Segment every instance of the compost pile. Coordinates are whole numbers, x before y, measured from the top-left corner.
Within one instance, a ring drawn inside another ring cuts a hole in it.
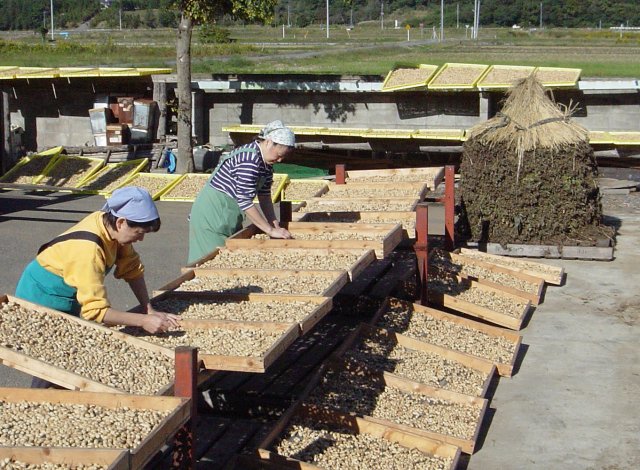
[[[593,152],[588,142],[588,131],[570,120],[571,109],[560,109],[547,95],[543,87],[533,76],[519,81],[510,91],[501,112],[491,119],[471,129],[469,138],[464,144],[462,162],[460,166],[462,214],[459,220],[459,231],[464,238],[482,242],[544,244],[567,245],[593,245],[598,240],[612,236],[612,230],[600,225],[602,210],[597,180],[597,166]]]

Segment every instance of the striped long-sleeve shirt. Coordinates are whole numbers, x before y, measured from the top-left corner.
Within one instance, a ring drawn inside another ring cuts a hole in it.
[[[240,208],[245,211],[253,206],[253,201],[257,194],[269,195],[273,181],[273,168],[264,162],[257,140],[253,142],[234,150],[231,157],[225,161],[211,180],[210,183],[213,188],[223,192],[236,200]],[[264,181],[260,189],[257,189],[259,181]]]

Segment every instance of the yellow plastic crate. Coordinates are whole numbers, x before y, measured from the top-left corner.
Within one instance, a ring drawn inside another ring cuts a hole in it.
[[[48,170],[50,166],[54,164],[64,147],[55,147],[46,151],[30,156],[24,157],[12,168],[4,175],[0,178],[0,182],[19,184],[33,184],[42,177],[42,174]]]
[[[388,73],[383,83],[381,90],[383,92],[422,88],[426,88],[429,81],[438,69],[437,65],[421,64],[416,68],[398,68],[393,70]]]
[[[193,202],[202,188],[212,175],[208,173],[188,173],[183,175],[166,188],[164,192],[159,198],[162,201]]]
[[[183,175],[179,174],[156,173],[139,172],[134,175],[115,189],[127,186],[137,186],[146,189],[152,196],[153,200],[158,200],[175,181]]]
[[[501,89],[506,89],[512,87],[516,81],[526,78],[534,72],[535,67],[531,66],[491,65],[477,82],[477,87],[482,90]]]
[[[85,180],[92,176],[104,166],[104,159],[80,156],[70,156],[60,155],[54,163],[47,168],[37,180],[37,184],[41,184],[51,186],[64,186],[76,188]]]
[[[636,146],[640,145],[640,132],[632,132],[626,131],[628,132],[609,132],[615,145],[629,145]]]
[[[541,67],[537,67],[534,73],[536,77],[544,86],[551,87],[576,87],[582,71],[581,69],[569,68]]]
[[[447,63],[440,68],[427,85],[428,89],[433,90],[440,90],[473,89],[486,71],[489,66],[481,64]]]
[[[423,129],[413,132],[411,135],[412,138],[417,139],[442,140],[462,141],[464,136],[464,129]]]
[[[111,163],[106,165],[91,177],[83,181],[79,186],[79,192],[89,194],[100,194],[107,197],[118,187],[127,181],[133,176],[147,167],[149,162],[148,158],[134,160],[116,163]]]
[[[602,131],[589,131],[588,138],[590,144],[614,144],[614,139],[610,132]]]

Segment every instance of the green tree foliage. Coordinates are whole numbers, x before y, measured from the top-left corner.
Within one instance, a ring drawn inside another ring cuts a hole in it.
[[[515,24],[525,27],[537,27],[540,22],[540,4],[542,4],[542,22],[545,27],[608,27],[621,25],[640,26],[640,10],[637,0],[483,0],[481,8],[481,25],[486,26],[496,26],[509,27]],[[143,14],[141,21],[143,27],[176,26],[179,3],[186,5],[186,11],[193,13],[195,19],[211,14],[221,20],[226,14],[225,25],[237,19],[239,12],[254,10],[259,1],[251,0],[222,0],[218,1],[172,0],[113,0],[112,7],[101,12],[100,0],[54,0],[56,27],[69,28],[93,17],[92,25],[101,17],[111,26],[118,25],[113,19],[119,9],[126,12],[155,10],[157,20],[152,22],[148,13]],[[0,30],[35,30],[43,25],[43,11],[49,21],[49,0],[0,0]],[[275,5],[271,12],[275,24],[291,24],[295,26],[307,26],[311,24],[323,24],[326,20],[326,0],[268,0]],[[409,24],[439,25],[440,0],[384,0],[385,19],[400,18]],[[330,0],[330,22],[337,24],[349,24],[353,16],[354,23],[380,19],[381,0]],[[473,19],[473,0],[445,0],[445,26],[453,26],[458,20],[469,25]],[[205,8],[201,5],[211,3]]]

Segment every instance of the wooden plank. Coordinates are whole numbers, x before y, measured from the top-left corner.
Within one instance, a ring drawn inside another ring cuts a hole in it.
[[[509,360],[504,362],[491,361],[496,365],[498,372],[501,376],[511,376],[514,370],[515,364],[522,340],[522,336],[514,332],[507,329],[464,318],[457,315],[444,312],[428,307],[392,298],[387,298],[369,323],[376,326],[379,322],[389,310],[391,305],[402,309],[406,309],[408,321],[411,315],[419,315],[423,316],[480,332],[487,335],[502,339],[512,345],[513,353]],[[408,334],[406,331],[395,331],[418,341],[427,341],[428,337],[423,338]],[[478,357],[485,360],[489,359],[481,356],[476,356],[469,354],[472,357]]]
[[[272,450],[282,436],[293,419],[299,418],[306,419],[327,430],[345,429],[356,434],[367,434],[380,439],[385,439],[403,446],[403,447],[416,449],[427,454],[452,459],[450,470],[457,468],[460,457],[460,449],[455,446],[417,434],[400,430],[393,426],[334,410],[327,410],[297,402],[293,404],[281,418],[261,443],[256,457],[288,468],[311,469],[320,469],[320,467],[276,454]]]
[[[246,443],[261,429],[261,424],[253,420],[245,420],[234,419],[225,432],[203,456],[199,459],[198,468],[205,468],[213,470],[224,468],[228,462],[234,458],[237,453],[241,451]]]
[[[345,184],[328,183],[328,191],[324,192],[320,197],[332,199],[337,198],[348,198],[353,197],[357,198],[368,197],[382,198],[393,197],[417,197],[422,201],[430,191],[429,187],[427,182],[403,182],[400,184],[397,182],[356,182],[352,180]],[[399,188],[408,193],[413,193],[404,195],[397,192]]]
[[[217,278],[239,276],[252,276],[259,287],[268,289],[272,287],[273,281],[268,283],[260,284],[260,280],[264,280],[268,277],[272,279],[285,278],[291,279],[318,278],[322,277],[331,281],[328,287],[317,294],[321,296],[330,297],[335,296],[343,286],[347,284],[349,280],[348,273],[344,271],[282,270],[229,269],[202,269],[196,268],[185,273],[153,293],[154,297],[165,291],[173,290],[180,291],[180,286],[185,282],[198,277],[210,277]],[[309,291],[303,291],[299,295],[309,295]],[[286,294],[293,296],[298,292]],[[200,290],[201,293],[206,290]]]
[[[500,244],[492,243],[482,244],[487,253],[504,256],[525,257],[567,259],[575,259],[605,261],[609,261],[613,259],[613,255],[614,247],[610,246],[606,247],[592,246],[568,246],[538,245],[508,244],[504,248]],[[473,247],[473,244],[468,245]]]
[[[0,347],[0,363],[4,365],[43,379],[72,390],[83,390],[97,392],[120,393],[128,393],[128,392],[81,375],[64,369],[42,359],[30,356],[13,348],[7,347]],[[172,352],[111,329],[95,322],[86,320],[26,301],[10,295],[0,296],[0,305],[10,302],[16,303],[26,309],[41,313],[62,321],[69,322],[87,332],[87,337],[92,336],[94,331],[98,331],[100,335],[107,335],[123,342],[139,350],[160,354],[173,358]],[[167,394],[174,382],[170,382],[159,388],[156,393],[161,394]],[[82,341],[82,336],[77,336],[76,341]],[[20,328],[19,323],[15,327]]]
[[[293,209],[297,211],[304,207],[304,212],[331,211],[383,211],[387,210],[400,211],[413,211],[421,199],[415,198],[339,198],[330,199],[323,196],[318,198],[310,198],[298,207]],[[366,210],[361,208],[366,206]]]
[[[88,467],[93,465],[97,465],[107,467],[107,470],[130,470],[130,454],[128,451],[112,449],[53,447],[0,447],[0,461],[7,459],[33,465],[60,465],[75,469],[78,465]]]
[[[555,285],[561,285],[564,278],[564,268],[552,266],[530,260],[521,260],[514,258],[483,252],[475,249],[461,248],[460,253],[464,255],[485,260],[496,265],[500,266],[544,279],[547,283]]]
[[[110,409],[125,408],[123,407],[145,410],[169,411],[169,415],[150,432],[135,449],[131,449],[131,468],[142,468],[151,456],[161,448],[169,437],[188,421],[190,405],[188,400],[175,397],[121,394],[94,392],[80,392],[64,390],[46,389],[32,389],[10,388],[2,387],[0,391],[0,401],[15,403],[25,401],[52,404],[71,404],[94,405]]]
[[[220,256],[226,251],[233,252],[239,255],[246,254],[247,257],[251,257],[255,253],[267,253],[274,258],[283,257],[290,259],[298,255],[302,265],[311,256],[320,256],[343,253],[360,255],[357,261],[350,265],[337,267],[337,269],[346,269],[351,280],[357,277],[376,258],[374,250],[359,247],[353,248],[331,248],[325,247],[312,249],[308,248],[269,248],[268,250],[248,248],[216,248],[214,251],[195,262],[181,268],[181,272],[184,273],[191,269],[197,268],[206,269],[215,267],[206,265],[211,261]],[[273,269],[269,267],[257,267],[251,264],[252,268]],[[298,268],[295,264],[289,268],[304,270],[302,267]]]

